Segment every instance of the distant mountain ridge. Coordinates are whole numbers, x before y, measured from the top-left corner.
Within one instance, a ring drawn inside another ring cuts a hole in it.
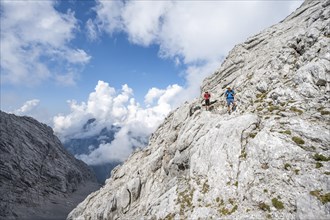
[[[69,136],[65,137],[62,143],[67,150],[77,158],[80,158],[81,155],[88,156],[95,150],[99,148],[101,144],[111,144],[114,139],[116,134],[120,131],[121,127],[113,125],[105,124],[104,123],[102,127],[98,124],[98,120],[94,118],[90,118],[82,126],[79,132]],[[88,164],[93,170],[96,176],[99,183],[104,184],[106,179],[110,177],[110,174],[113,168],[122,163],[122,161],[116,160],[111,161],[93,164]],[[134,136],[130,133],[127,134],[132,136],[130,138],[135,140],[136,142],[146,146],[148,143],[147,137],[138,137]],[[133,146],[132,148],[133,152],[137,146]]]
[[[110,125],[110,128],[105,127],[98,133],[91,135],[84,134],[88,132],[92,126],[92,124],[96,122],[96,118],[92,118],[87,120],[87,121],[82,127],[78,137],[75,136],[71,137],[66,137],[66,138],[63,142],[63,144],[68,151],[75,155],[87,154],[87,155],[91,152],[101,144],[107,143],[111,143],[114,139],[115,134],[119,131],[120,128],[115,126]]]
[[[111,143],[114,139],[115,134],[119,131],[120,128],[112,125],[109,127],[111,128],[105,127],[98,133],[91,135],[85,135],[85,133],[89,132],[91,128],[96,121],[95,117],[88,120],[82,127],[81,134],[80,132],[79,137],[67,137],[63,143],[64,147],[73,155],[77,157],[80,155],[88,155],[94,150],[98,148],[100,144],[104,144]],[[121,162],[118,161],[112,161],[114,162],[109,162],[96,165],[89,165],[93,170],[99,183],[104,185],[105,180],[110,177],[111,170]]]
[[[330,43],[330,0],[307,0],[294,12],[281,22],[268,28],[233,48],[229,53],[226,59],[215,73],[204,80],[201,93],[209,91],[214,99],[219,100],[207,112],[201,104],[200,98],[184,104],[169,114],[164,121],[152,135],[146,148],[136,151],[120,166],[115,168],[104,186],[98,191],[91,194],[70,213],[67,219],[251,219],[281,219],[330,220]],[[235,89],[238,106],[235,112],[228,114],[223,94],[228,86]]]
[[[76,203],[82,200],[84,196],[98,188],[95,177],[93,173],[88,166],[81,161],[76,159],[64,149],[58,138],[53,134],[53,130],[48,126],[37,121],[30,117],[22,117],[0,111],[0,192],[1,196],[0,201],[0,219],[63,219]]]

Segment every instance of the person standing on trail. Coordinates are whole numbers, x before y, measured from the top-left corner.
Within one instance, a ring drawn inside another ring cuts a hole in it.
[[[230,104],[231,105],[232,103],[233,107],[232,105],[232,109],[234,112],[236,105],[234,100],[235,98],[235,94],[234,90],[233,90],[229,87],[227,87],[227,91],[225,93],[227,103],[228,111],[229,115],[231,112]]]
[[[206,109],[207,111],[209,109],[210,101],[211,94],[206,91],[204,94],[204,97]]]

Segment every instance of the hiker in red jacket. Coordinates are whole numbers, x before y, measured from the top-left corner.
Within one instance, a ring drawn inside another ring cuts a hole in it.
[[[206,91],[204,94],[204,97],[206,109],[207,111],[209,109],[210,101],[211,94]]]

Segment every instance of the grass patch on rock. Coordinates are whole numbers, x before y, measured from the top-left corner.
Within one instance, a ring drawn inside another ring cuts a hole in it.
[[[285,130],[283,131],[279,131],[279,133],[284,134],[291,135],[292,134],[290,130]]]
[[[319,161],[330,161],[330,157],[327,157],[321,154],[316,153],[313,157],[314,160]]]
[[[274,110],[278,110],[281,108],[279,106],[275,106],[271,105],[273,106],[268,107],[268,111],[273,112]]]
[[[322,202],[322,204],[326,204],[326,203],[330,202],[330,193],[326,193],[324,194],[320,193],[323,191],[321,190],[313,190],[315,191],[311,191],[310,194],[310,195],[315,196],[318,200]]]
[[[191,185],[187,182],[188,184],[184,190],[180,191],[179,192],[178,188],[176,189],[177,195],[177,199],[176,204],[178,204],[180,208],[179,214],[181,215],[179,216],[184,216],[188,213],[192,211],[195,207],[193,204],[193,200],[194,194],[195,189],[191,187]]]
[[[317,162],[315,166],[318,170],[320,168],[323,167],[323,164],[319,162]]]
[[[276,209],[281,210],[279,209],[284,209],[284,205],[283,202],[282,202],[276,198],[274,198],[270,201],[272,201],[272,204]]]
[[[290,110],[299,114],[300,116],[303,112],[303,111],[294,106],[293,105],[290,109]]]
[[[200,191],[204,194],[210,191],[209,190],[208,180],[206,180],[203,185],[202,187],[202,191]]]
[[[169,214],[165,216],[164,220],[174,220],[175,214],[176,213],[169,213]]]
[[[247,151],[246,153],[245,149],[243,149],[240,156],[238,157],[241,158],[246,159],[247,155]]]
[[[216,201],[218,204],[218,213],[224,216],[230,215],[235,212],[238,208],[238,206],[239,205],[235,204],[235,199],[229,198],[228,202],[230,203],[230,206],[227,202],[227,206],[223,199],[221,199],[218,197],[217,196]]]
[[[285,171],[286,170],[290,170],[291,166],[289,163],[285,163],[284,166]]]
[[[302,138],[295,136],[293,137],[292,138],[292,139],[295,143],[299,145],[303,145],[305,142]]]
[[[193,191],[191,191],[189,192],[188,190],[184,190],[186,191],[179,193],[179,203],[184,205],[184,207],[191,207],[192,205],[192,203]]]
[[[260,99],[261,101],[267,96],[267,92],[263,93],[260,93],[256,94],[256,98]]]
[[[330,113],[330,111],[327,111],[323,110],[319,112],[322,114],[320,115],[329,115]]]
[[[258,134],[256,133],[251,133],[250,132],[249,137],[253,138]]]
[[[220,209],[220,213],[223,215],[229,215],[233,213],[237,210],[238,206],[236,205],[234,205],[232,209],[228,209],[224,207]]]
[[[261,210],[270,212],[270,206],[267,204],[263,202],[262,202],[258,204],[259,209],[261,209]]]

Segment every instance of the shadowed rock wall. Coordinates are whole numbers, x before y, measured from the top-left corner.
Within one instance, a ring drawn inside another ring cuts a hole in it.
[[[0,111],[0,153],[0,219],[12,219],[35,218],[39,217],[52,219],[63,218],[78,201],[73,200],[82,200],[82,195],[86,195],[92,191],[98,188],[94,175],[87,166],[81,161],[77,160],[64,149],[58,139],[53,133],[51,128],[29,117],[20,117]]]

